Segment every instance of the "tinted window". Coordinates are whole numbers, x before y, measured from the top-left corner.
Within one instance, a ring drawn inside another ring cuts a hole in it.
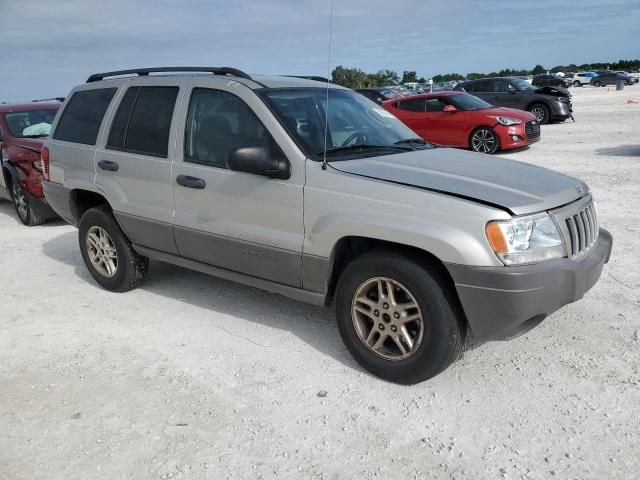
[[[418,112],[425,112],[425,99],[413,99],[411,100],[407,100],[398,102],[398,109],[407,111]]]
[[[124,145],[122,149],[129,152],[162,157],[167,157],[169,137],[174,108],[179,88],[175,87],[154,86],[152,87],[140,87],[131,112],[124,138]],[[117,119],[119,124],[113,125],[120,130],[122,117]],[[114,141],[117,141],[117,129],[114,133]],[[131,100],[126,98],[124,100]]]
[[[127,129],[131,115],[131,112],[141,87],[130,87],[127,91],[117,111],[111,126],[111,128],[107,144],[107,148],[124,149],[125,139]]]
[[[232,94],[221,91],[209,89],[194,89],[190,102],[185,133],[185,161],[210,165],[222,168],[226,168],[228,156],[232,149],[243,146],[263,146],[272,150],[272,155],[281,154],[268,132],[260,121],[244,101]]]
[[[499,93],[508,93],[509,89],[509,83],[505,80],[494,80],[493,83],[493,91]]]
[[[444,105],[444,103],[440,100],[436,98],[432,98],[434,99],[427,99],[425,102],[425,111],[428,112],[439,112],[443,111]]]
[[[117,88],[110,88],[106,89],[98,89],[81,91],[74,93],[65,108],[59,121],[53,138],[60,140],[90,145],[95,145],[102,120],[110,102],[116,92]]]

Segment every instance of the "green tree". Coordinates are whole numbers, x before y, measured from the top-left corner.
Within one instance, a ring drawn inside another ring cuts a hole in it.
[[[417,82],[417,73],[414,71],[406,71],[405,69],[402,76],[401,83]]]
[[[531,74],[536,75],[542,74],[546,73],[546,69],[542,66],[538,64],[531,70]]]
[[[398,73],[392,70],[387,69],[385,70],[379,70],[374,76],[379,87],[380,86],[397,85],[400,80]]]

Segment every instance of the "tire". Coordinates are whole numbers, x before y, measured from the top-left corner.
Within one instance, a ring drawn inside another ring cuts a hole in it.
[[[493,154],[500,149],[500,142],[496,133],[488,127],[479,127],[472,132],[469,138],[469,148],[476,152],[488,154]]]
[[[593,84],[594,87],[600,87],[602,85],[601,82],[597,81],[596,80]]]
[[[12,177],[11,192],[11,198],[19,220],[26,226],[34,226],[42,224],[46,219],[38,210],[33,207],[31,200],[22,187],[18,179]]]
[[[413,384],[432,378],[443,371],[461,355],[465,331],[462,313],[456,298],[450,292],[445,281],[436,269],[416,262],[403,255],[390,252],[379,251],[364,254],[347,265],[338,282],[336,293],[336,307],[338,327],[345,346],[360,365],[374,375],[389,381],[402,384]],[[378,291],[390,292],[381,285],[392,286],[397,304],[389,300],[389,293],[380,297]],[[407,305],[415,301],[416,308],[394,308],[394,305]],[[406,313],[412,317],[419,316],[419,320],[402,320]],[[412,339],[412,345],[403,340],[406,334]],[[369,339],[371,346],[365,344]]]
[[[108,290],[116,292],[125,292],[136,288],[143,282],[148,270],[148,258],[140,255],[133,249],[131,243],[119,227],[112,213],[108,208],[103,206],[89,209],[83,215],[79,224],[79,243],[82,256],[88,270],[99,285]]]
[[[529,112],[534,114],[538,120],[539,124],[547,124],[550,119],[550,111],[548,106],[542,103],[533,103],[529,108]]]
[[[581,82],[577,81],[574,81],[573,84],[574,87],[578,87],[582,86]]]

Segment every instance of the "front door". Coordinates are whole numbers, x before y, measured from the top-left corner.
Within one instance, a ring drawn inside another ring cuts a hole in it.
[[[173,174],[173,193],[175,204],[174,230],[177,247],[181,256],[218,267],[297,287],[301,286],[301,255],[304,235],[303,224],[303,203],[304,165],[291,164],[291,177],[287,180],[276,180],[261,175],[232,171],[227,168],[227,160],[230,150],[240,146],[260,145],[269,148],[272,155],[285,155],[288,147],[281,148],[286,137],[279,125],[268,130],[265,125],[273,126],[275,121],[269,110],[255,94],[246,87],[224,79],[196,78],[185,102],[179,128],[185,133],[179,136],[177,157]]]

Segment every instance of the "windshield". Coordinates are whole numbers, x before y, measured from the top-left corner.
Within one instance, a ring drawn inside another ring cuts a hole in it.
[[[521,79],[515,78],[511,78],[510,80],[513,85],[515,85],[518,90],[525,91],[536,91],[537,89],[538,88],[530,84],[526,81]]]
[[[378,155],[412,150],[411,141],[422,142],[417,135],[393,115],[363,96],[350,90],[329,89],[328,95],[329,101],[328,127],[326,145],[328,154],[332,155],[332,161],[337,156],[359,157],[373,154]],[[267,89],[262,94],[280,121],[294,137],[309,157],[316,160],[322,160],[325,146],[325,117],[327,109],[327,90],[321,88]]]
[[[479,98],[472,95],[466,94],[460,94],[458,95],[452,95],[445,97],[448,102],[455,106],[458,110],[462,111],[481,110],[486,109],[493,108],[493,106],[485,101]]]
[[[56,110],[33,110],[35,111],[13,112],[5,113],[5,119],[12,136],[18,138],[36,138],[45,137],[49,135],[54,118],[56,114]]]

